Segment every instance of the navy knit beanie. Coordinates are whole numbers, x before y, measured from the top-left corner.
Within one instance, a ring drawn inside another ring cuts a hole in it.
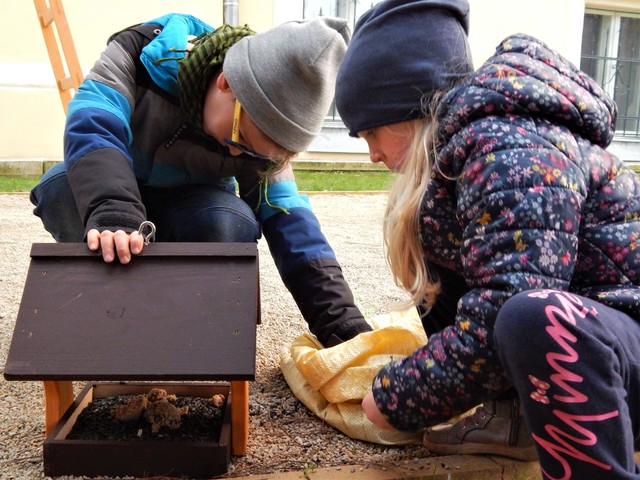
[[[356,25],[352,39],[339,70],[336,87],[336,107],[351,136],[355,136],[360,131],[424,116],[423,107],[437,91],[448,88],[473,71],[471,55],[467,39],[469,24],[469,6],[467,0],[386,0],[376,5],[361,17]]]

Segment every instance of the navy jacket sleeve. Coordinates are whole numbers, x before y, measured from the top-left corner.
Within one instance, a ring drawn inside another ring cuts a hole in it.
[[[311,208],[307,197],[298,193],[297,187],[290,166],[286,170],[269,179],[266,187],[261,193],[257,212],[272,255],[283,281],[291,293],[310,329],[324,346],[330,346],[349,339],[360,333],[371,329],[356,306],[352,292],[342,274],[342,270],[333,250],[321,230],[320,224]]]

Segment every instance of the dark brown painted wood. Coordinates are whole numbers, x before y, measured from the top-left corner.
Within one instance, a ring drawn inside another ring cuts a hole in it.
[[[86,404],[92,399],[114,395],[147,393],[151,385],[87,384],[54,430],[48,435],[43,444],[44,475],[54,477],[66,475],[83,476],[133,476],[144,478],[151,476],[206,478],[226,473],[230,459],[231,415],[229,387],[220,384],[214,385],[185,384],[181,385],[162,385],[168,392],[181,396],[191,395],[208,398],[215,394],[226,395],[227,403],[219,442],[140,441],[111,441],[67,440],[66,436],[73,427],[78,416]]]
[[[89,252],[84,244],[33,244],[30,265],[4,373],[6,380],[254,380],[255,373],[256,325],[259,320],[259,298],[257,246],[253,244],[191,243],[152,243],[128,265],[104,263],[98,253]]]

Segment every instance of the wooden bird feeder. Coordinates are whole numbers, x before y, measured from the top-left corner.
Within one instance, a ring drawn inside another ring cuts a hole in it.
[[[44,243],[32,245],[29,269],[4,372],[6,380],[43,381],[45,396],[44,470],[47,476],[78,475],[148,476],[153,475],[208,477],[227,472],[230,455],[245,455],[248,438],[248,382],[255,379],[256,329],[260,316],[257,245],[253,243],[151,243],[127,265],[105,263],[99,253],[90,252],[85,244]],[[194,444],[175,442],[106,442],[65,440],[80,412],[92,399],[109,394],[137,393],[152,386],[185,395],[205,396],[220,392],[227,397],[226,414],[219,441]],[[88,381],[82,393],[74,398],[72,381]]]

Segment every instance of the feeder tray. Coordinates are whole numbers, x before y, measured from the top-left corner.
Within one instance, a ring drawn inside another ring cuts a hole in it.
[[[230,442],[231,432],[229,392],[229,385],[178,384],[180,385],[96,383],[86,385],[76,400],[44,441],[44,474],[53,477],[66,475],[83,476],[158,476],[204,478],[227,473],[230,457]],[[209,398],[216,394],[221,394],[227,397],[218,441],[149,440],[84,440],[67,438],[81,413],[92,401],[109,396],[146,394],[151,388],[162,388],[174,395]]]

